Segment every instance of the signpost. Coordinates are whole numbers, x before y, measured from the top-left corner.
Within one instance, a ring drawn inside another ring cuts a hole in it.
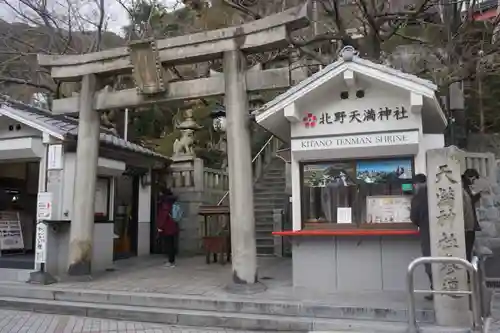
[[[37,200],[37,213],[35,248],[35,265],[39,265],[39,270],[31,273],[28,283],[45,285],[54,283],[57,281],[53,276],[46,272],[45,266],[47,262],[47,247],[49,232],[46,222],[52,220],[53,198],[52,192],[39,192]]]
[[[38,224],[37,222],[36,237],[35,264],[45,264],[46,262],[46,253],[47,247],[46,249],[47,239],[47,226],[44,222],[39,222]]]

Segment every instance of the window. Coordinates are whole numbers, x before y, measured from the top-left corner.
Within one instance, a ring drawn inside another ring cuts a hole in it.
[[[351,227],[356,225],[382,223],[404,223],[409,222],[409,205],[411,198],[413,171],[413,158],[400,158],[398,159],[357,160],[312,163],[302,164],[302,213],[306,228],[327,224],[339,224],[350,223]]]
[[[105,221],[105,222],[112,218],[109,214],[110,198],[110,189],[111,179],[107,177],[98,177],[96,181],[95,196],[95,206],[94,210],[95,210],[94,216],[95,220],[100,222]]]

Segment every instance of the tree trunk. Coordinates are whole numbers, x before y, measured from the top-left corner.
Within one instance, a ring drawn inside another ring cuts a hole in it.
[[[482,76],[478,71],[477,80],[477,89],[479,118],[479,131],[482,135],[485,134],[485,123],[484,108],[483,104],[482,87]]]

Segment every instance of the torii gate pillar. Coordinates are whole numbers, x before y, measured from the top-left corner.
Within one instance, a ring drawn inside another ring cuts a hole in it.
[[[225,81],[225,100],[227,123],[228,158],[229,174],[230,206],[230,212],[233,283],[228,287],[234,291],[255,292],[264,287],[258,283],[257,267],[254,211],[253,196],[253,177],[251,155],[251,143],[249,123],[248,103],[245,71],[246,61],[240,50],[236,49],[231,51],[226,51],[223,56],[223,66]]]
[[[79,97],[80,103],[79,123],[78,128],[75,187],[73,203],[73,216],[70,231],[68,275],[84,276],[91,274],[91,264],[93,240],[95,192],[98,159],[100,126],[100,113],[94,109],[94,94],[96,90],[96,78],[94,74],[83,75],[81,92]]]

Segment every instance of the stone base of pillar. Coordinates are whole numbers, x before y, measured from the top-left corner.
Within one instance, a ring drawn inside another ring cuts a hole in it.
[[[86,276],[91,274],[91,262],[87,260],[83,261],[84,260],[81,261],[70,265],[68,269],[68,275],[73,276]]]
[[[235,294],[251,295],[263,292],[267,290],[267,286],[259,282],[254,283],[250,284],[239,284],[233,282],[229,284],[224,288],[227,292]]]
[[[41,271],[36,271],[38,272],[34,272],[30,273],[30,276],[28,281],[27,282],[31,284],[43,285],[47,285],[56,283],[58,281],[49,273]]]

